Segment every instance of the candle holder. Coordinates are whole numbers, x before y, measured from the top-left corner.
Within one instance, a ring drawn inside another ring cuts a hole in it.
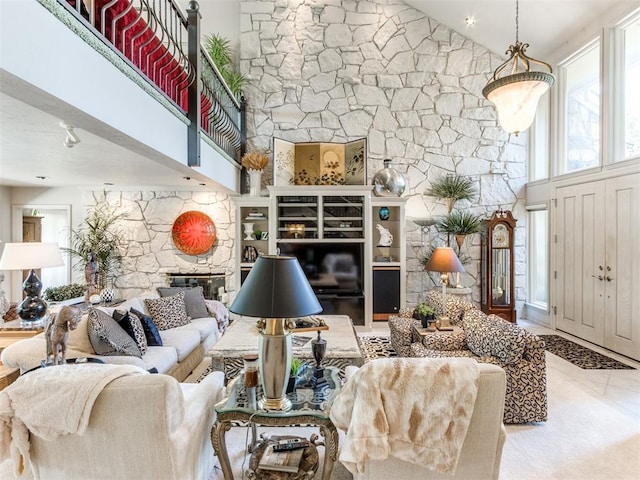
[[[312,351],[316,366],[314,371],[314,375],[312,383],[314,388],[319,389],[328,386],[327,380],[324,376],[324,367],[322,366],[322,362],[325,356],[327,343],[326,340],[321,338],[321,332],[319,329],[317,339],[312,340]]]

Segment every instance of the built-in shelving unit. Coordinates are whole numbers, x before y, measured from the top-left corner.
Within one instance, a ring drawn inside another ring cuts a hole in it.
[[[238,272],[236,286],[238,290],[253,264],[251,254],[254,248],[260,253],[294,255],[298,258],[326,314],[345,314],[350,316],[357,327],[370,328],[374,320],[385,320],[404,306],[406,285],[404,217],[405,198],[373,198],[371,186],[292,186],[280,187],[270,186],[269,197],[238,197],[234,199],[236,206],[236,264]],[[376,224],[381,225],[393,235],[393,241],[390,247],[381,248],[377,246],[379,235]],[[245,223],[253,223],[251,228],[269,232],[266,239],[255,239],[245,234]],[[389,217],[381,220],[379,211],[384,206],[389,212]]]

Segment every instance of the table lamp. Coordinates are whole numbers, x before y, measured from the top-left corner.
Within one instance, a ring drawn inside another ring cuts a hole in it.
[[[291,328],[292,324],[291,318],[311,315],[320,313],[322,309],[296,257],[280,256],[259,256],[250,271],[229,309],[233,313],[251,317],[258,317],[260,376],[263,393],[257,404],[262,409],[288,411],[291,407],[291,402],[286,396],[286,389],[288,382],[292,356]]]
[[[449,319],[446,313],[446,288],[448,273],[453,272],[464,272],[464,269],[452,247],[436,247],[424,269],[441,273],[442,292],[443,296],[442,301],[442,315],[438,318],[439,324],[439,329],[451,329]]]
[[[0,270],[31,270],[22,285],[25,296],[24,300],[17,306],[16,311],[23,324],[33,326],[39,325],[45,317],[47,309],[47,303],[39,297],[42,289],[42,283],[35,273],[35,269],[63,266],[64,262],[58,244],[54,242],[28,242],[24,243],[9,243],[5,244],[0,263]]]

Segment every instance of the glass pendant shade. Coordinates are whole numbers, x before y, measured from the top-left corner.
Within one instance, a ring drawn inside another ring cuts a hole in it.
[[[512,133],[518,133],[528,129],[533,122],[540,97],[546,93],[553,82],[553,75],[542,72],[526,72],[502,78],[504,84],[496,86],[486,95],[487,99],[495,104],[500,125],[506,131]],[[513,82],[508,82],[511,78]]]

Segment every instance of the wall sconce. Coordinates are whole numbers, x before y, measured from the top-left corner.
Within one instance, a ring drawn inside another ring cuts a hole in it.
[[[66,124],[60,124],[66,131],[66,136],[63,141],[63,145],[68,148],[73,148],[77,144],[81,142],[80,138],[77,135],[74,131],[74,127]]]

